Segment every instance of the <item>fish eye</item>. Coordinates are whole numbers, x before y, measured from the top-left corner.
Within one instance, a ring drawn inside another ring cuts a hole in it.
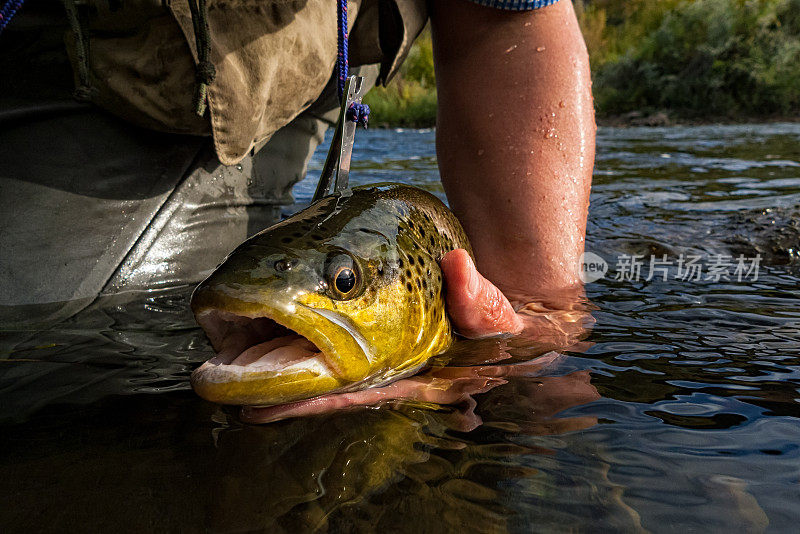
[[[347,254],[340,252],[329,255],[326,261],[325,271],[325,275],[330,294],[335,298],[341,300],[354,298],[359,293],[360,283],[360,273],[357,264],[352,257]]]
[[[354,288],[356,280],[355,273],[350,269],[346,267],[341,267],[335,277],[334,284],[338,291],[343,294],[347,294]]]

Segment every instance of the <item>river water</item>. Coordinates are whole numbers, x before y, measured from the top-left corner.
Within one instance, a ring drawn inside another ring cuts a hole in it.
[[[186,306],[191,287],[108,299],[43,332],[5,329],[0,347],[0,486],[5,501],[0,510],[1,531],[68,531],[363,532],[498,532],[599,531],[796,532],[800,515],[800,124],[600,129],[587,242],[605,276],[587,285],[596,321],[584,352],[566,352],[474,398],[476,405],[443,406],[402,403],[257,426],[242,425],[233,412],[202,401],[188,388],[189,373],[212,353]],[[386,130],[358,133],[352,182],[396,181],[410,183],[444,197],[436,168],[432,130]],[[316,153],[310,178],[297,188],[298,206],[309,201],[325,154]]]

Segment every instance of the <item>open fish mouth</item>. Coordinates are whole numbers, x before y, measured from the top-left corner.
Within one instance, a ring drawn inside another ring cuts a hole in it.
[[[213,309],[198,313],[197,319],[209,338],[217,354],[192,373],[192,386],[199,395],[209,401],[225,404],[264,406],[285,403],[325,393],[342,386],[343,382],[329,363],[325,354],[313,340],[267,316],[251,317],[221,310]],[[317,332],[308,332],[314,338]]]
[[[198,319],[206,332],[213,346],[218,349],[218,354],[207,363],[217,366],[230,367],[229,373],[241,373],[248,369],[252,370],[256,369],[272,371],[287,370],[296,367],[327,369],[322,351],[309,339],[268,317],[248,317],[229,312],[213,310]]]

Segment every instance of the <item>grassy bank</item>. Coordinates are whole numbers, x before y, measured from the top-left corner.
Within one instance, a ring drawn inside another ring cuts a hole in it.
[[[593,73],[595,102],[599,120],[614,121],[629,114],[666,116],[676,121],[739,120],[800,116],[800,0],[575,0],[575,7],[589,50]],[[431,126],[435,121],[436,98],[430,33],[426,32],[418,40],[397,78],[386,88],[377,88],[368,95],[367,102],[372,108],[374,123],[396,126]]]
[[[371,108],[371,123],[380,126],[400,126],[429,127],[435,124],[437,103],[431,37],[430,31],[427,27],[415,42],[398,75],[385,87],[376,87],[366,95],[365,101]]]

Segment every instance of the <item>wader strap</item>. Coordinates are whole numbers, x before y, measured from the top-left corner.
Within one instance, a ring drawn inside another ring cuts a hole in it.
[[[64,5],[69,23],[74,39],[78,71],[79,84],[73,93],[74,99],[84,102],[91,101],[93,91],[90,82],[88,60],[88,42],[79,19],[78,11],[74,0],[63,0]]]
[[[216,74],[215,68],[210,60],[211,44],[206,0],[187,0],[190,8],[195,38],[198,61],[196,68],[196,81],[193,105],[195,113],[202,118],[207,108],[208,96],[207,91],[210,84],[214,81]]]

